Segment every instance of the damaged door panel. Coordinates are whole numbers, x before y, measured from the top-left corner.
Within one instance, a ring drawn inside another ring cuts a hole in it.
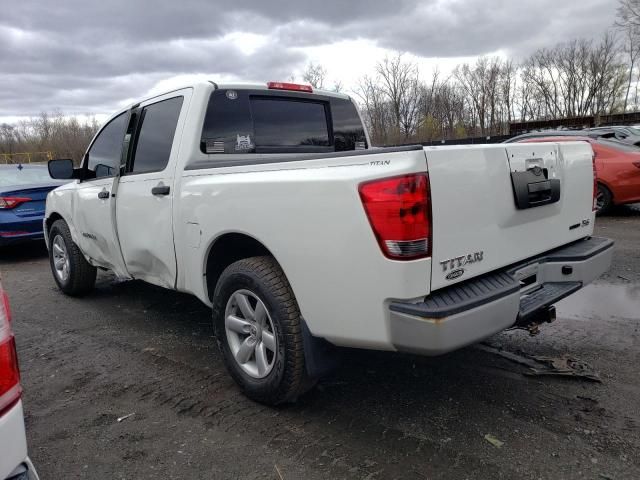
[[[173,227],[172,214],[174,173],[181,129],[189,96],[191,90],[183,90],[159,97],[139,105],[136,122],[132,127],[129,151],[125,169],[118,186],[116,218],[120,243],[127,268],[131,276],[163,287],[174,288],[177,270],[173,237]]]

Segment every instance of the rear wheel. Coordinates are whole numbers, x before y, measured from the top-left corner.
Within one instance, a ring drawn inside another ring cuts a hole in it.
[[[313,386],[306,373],[302,334],[301,315],[291,288],[282,270],[272,257],[262,256],[239,260],[225,269],[216,286],[213,303],[213,319],[216,336],[225,364],[231,375],[246,395],[256,401],[272,405],[295,400],[300,395]]]
[[[79,249],[72,239],[68,226],[64,220],[57,220],[53,224],[49,232],[49,256],[51,269],[55,280],[58,286],[65,294],[73,296],[80,296],[89,293],[94,287],[97,273],[96,268],[88,263]]]
[[[597,215],[602,215],[608,212],[611,208],[613,203],[612,200],[612,195],[609,189],[605,186],[599,183],[598,183],[597,187],[596,206],[596,211]]]

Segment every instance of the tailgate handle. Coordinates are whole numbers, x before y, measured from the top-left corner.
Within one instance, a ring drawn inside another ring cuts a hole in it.
[[[515,203],[517,209],[526,209],[545,205],[557,202],[560,197],[560,179],[547,179],[548,171],[539,167],[534,167],[526,171],[520,172],[512,172],[511,175]]]
[[[530,183],[526,186],[528,186],[528,190],[530,194],[541,193],[551,193],[551,186],[549,181],[544,181],[542,182]]]

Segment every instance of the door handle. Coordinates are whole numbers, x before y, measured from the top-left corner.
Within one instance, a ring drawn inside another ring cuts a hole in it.
[[[110,197],[110,193],[106,190],[104,190],[98,193],[98,198],[101,199],[107,199]]]
[[[160,185],[156,185],[158,186],[153,187],[151,191],[152,194],[157,196],[162,195],[168,195],[170,192],[170,186]]]

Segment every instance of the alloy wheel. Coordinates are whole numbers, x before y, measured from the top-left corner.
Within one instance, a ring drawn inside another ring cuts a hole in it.
[[[64,283],[68,281],[70,269],[70,262],[68,252],[62,235],[56,235],[53,240],[52,245],[52,250],[55,273],[59,280]]]
[[[605,205],[605,195],[601,187],[598,187],[596,195],[596,208],[599,213],[604,207]]]
[[[265,305],[259,297],[249,290],[242,289],[234,292],[228,300],[225,311],[225,329],[227,341],[231,352],[236,362],[245,373],[254,378],[264,378],[272,371],[277,355],[277,339],[272,319]]]

